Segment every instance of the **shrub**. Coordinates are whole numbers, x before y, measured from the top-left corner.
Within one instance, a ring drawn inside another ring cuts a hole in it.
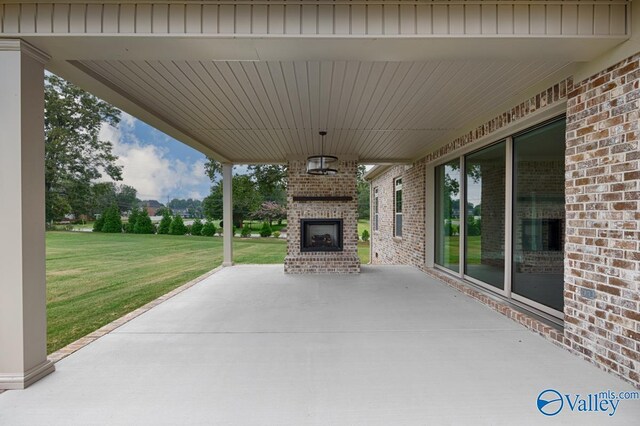
[[[201,231],[201,235],[203,236],[207,236],[211,237],[215,235],[216,231],[216,227],[212,222],[208,221],[206,221],[202,227]]]
[[[219,235],[217,236],[222,236],[223,234],[223,228],[221,225],[216,231],[216,233]]]
[[[135,225],[137,221],[140,214],[139,210],[134,208],[128,218],[127,222],[124,226],[124,231],[127,233],[134,233],[135,231]]]
[[[365,230],[367,229],[363,230],[361,238],[362,238],[362,241],[367,242],[369,241],[370,235],[368,231],[369,230]]]
[[[181,216],[180,215],[176,215],[173,219],[170,225],[169,230],[169,234],[174,235],[184,235],[187,233],[187,229]]]
[[[278,231],[274,231],[273,233],[273,237],[275,238],[279,238],[280,236],[280,232]]]
[[[242,237],[246,238],[251,236],[251,227],[246,225],[242,227],[241,233],[241,237]]]
[[[104,215],[101,215],[100,217],[95,220],[93,227],[93,232],[102,232],[102,229],[104,225]]]
[[[163,216],[159,224],[158,229],[158,234],[168,234],[170,226],[171,226],[172,220],[171,216],[168,210],[164,210]]]
[[[233,226],[232,231],[232,235],[235,236],[236,236],[238,232],[238,228],[235,226]]]
[[[139,214],[134,227],[134,233],[139,234],[155,234],[155,227],[152,222],[145,208]]]
[[[272,229],[269,223],[268,222],[264,222],[260,231],[259,232],[261,237],[270,237],[272,234]]]
[[[203,226],[202,221],[201,223],[200,219],[195,219],[192,225],[191,226],[191,235],[201,235],[202,230]]]
[[[103,215],[104,219],[104,224],[102,228],[102,232],[109,233],[122,233],[122,223],[119,210],[116,206],[112,206],[105,211]]]

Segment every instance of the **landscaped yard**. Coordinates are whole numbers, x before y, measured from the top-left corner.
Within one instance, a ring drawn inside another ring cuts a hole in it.
[[[82,232],[48,232],[46,236],[47,254],[47,287],[48,353],[52,352],[62,347],[220,265],[222,261],[222,239],[218,237],[202,237],[159,235],[113,234]],[[282,263],[286,254],[286,240],[271,238],[254,238],[248,239],[234,238],[234,260],[236,264]],[[359,254],[363,263],[369,263],[369,244],[361,242],[359,246]]]

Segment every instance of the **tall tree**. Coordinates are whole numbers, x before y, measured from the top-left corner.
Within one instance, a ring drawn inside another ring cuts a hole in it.
[[[113,205],[117,204],[116,195],[116,184],[113,182],[99,182],[92,185],[91,190],[91,214],[101,213],[109,207]]]
[[[357,182],[358,204],[358,219],[368,219],[370,214],[370,186],[368,182],[364,179],[364,175],[366,171],[365,165],[359,165],[357,171]]]
[[[130,211],[137,207],[137,190],[133,187],[125,184],[117,185],[116,192],[116,202],[121,212],[125,212]]]
[[[250,173],[256,181],[258,191],[259,191],[265,201],[273,201],[282,204],[286,204],[286,188],[288,173],[287,166],[279,165],[255,165],[247,167]]]
[[[232,193],[233,197],[233,221],[235,226],[240,227],[243,221],[259,208],[262,199],[256,188],[256,184],[250,176],[246,175],[234,175],[232,179],[233,187]],[[220,180],[212,186],[210,195],[205,198],[203,202],[203,211],[206,217],[210,219],[218,219],[222,218],[223,196],[222,180]]]
[[[46,217],[48,221],[56,219],[71,211],[70,188],[78,189],[85,184],[81,192],[86,190],[91,181],[100,178],[103,172],[114,180],[121,180],[122,169],[115,163],[117,158],[112,151],[112,143],[99,139],[99,131],[104,122],[116,127],[120,119],[120,110],[86,92],[72,84],[54,75],[46,75],[45,80],[45,169]]]

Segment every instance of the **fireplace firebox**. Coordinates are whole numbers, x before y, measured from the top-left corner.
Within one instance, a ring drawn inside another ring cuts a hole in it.
[[[301,252],[327,251],[343,251],[343,223],[342,219],[301,219],[301,224],[300,228],[301,232]]]

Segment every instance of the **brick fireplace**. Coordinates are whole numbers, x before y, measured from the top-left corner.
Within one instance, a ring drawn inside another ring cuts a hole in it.
[[[287,229],[288,249],[284,264],[286,273],[298,274],[309,273],[360,273],[360,262],[357,252],[357,161],[340,159],[337,167],[338,173],[333,176],[310,175],[306,173],[306,162],[302,160],[293,160],[289,162]]]

